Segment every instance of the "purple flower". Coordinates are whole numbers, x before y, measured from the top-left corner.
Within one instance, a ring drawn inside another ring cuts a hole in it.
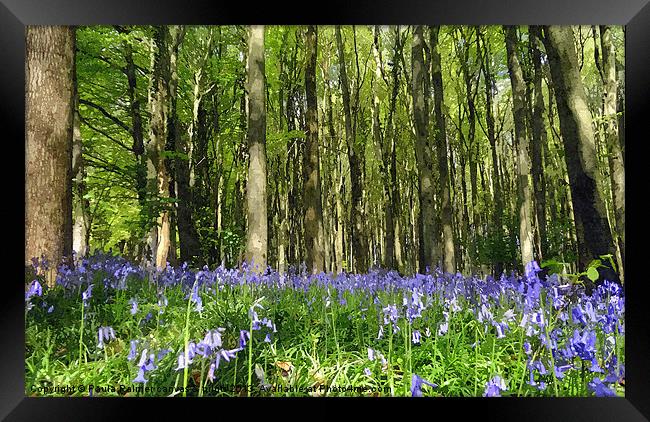
[[[100,349],[104,347],[104,340],[108,341],[116,338],[115,335],[114,329],[111,327],[100,327],[98,330],[98,348],[101,348]]]
[[[239,344],[239,348],[243,349],[246,345],[248,340],[250,339],[250,333],[246,330],[240,330]]]
[[[214,380],[214,372],[216,368],[216,364],[214,362],[210,364],[209,370],[207,375],[207,379],[211,382],[215,381]]]
[[[86,290],[82,293],[82,298],[85,304],[92,296],[92,289],[93,285],[91,283]]]
[[[594,392],[597,397],[616,397],[616,393],[599,379],[597,376],[592,381],[588,383],[588,388],[593,392]]]
[[[500,392],[508,389],[503,379],[498,375],[497,375],[486,383],[486,387],[483,396],[486,397],[499,397],[501,396]]]
[[[527,355],[530,355],[532,351],[530,343],[527,340],[523,345],[524,350]]]
[[[448,330],[449,326],[448,322],[444,322],[439,326],[438,335],[438,336],[442,336],[446,334]]]
[[[130,311],[131,315],[135,315],[137,312],[138,308],[138,304],[136,300],[135,299],[131,299],[129,302],[132,306]]]
[[[42,296],[42,287],[38,280],[33,280],[28,290],[25,294],[25,301],[29,300],[32,296],[36,295],[38,296]]]
[[[526,263],[525,270],[526,278],[531,278],[536,277],[536,275],[541,269],[536,261],[532,261],[527,264]]]
[[[367,350],[368,358],[370,361],[374,361],[375,357],[375,353],[373,349],[369,348]]]
[[[144,377],[145,371],[142,367],[138,369],[138,373],[136,378],[131,382],[133,383],[147,383],[147,381]]]
[[[594,332],[589,330],[585,330],[581,336],[578,330],[574,330],[574,335],[570,340],[570,344],[572,348],[575,352],[577,356],[584,360],[592,360],[595,354],[595,350],[596,336]]]
[[[584,316],[584,313],[581,306],[578,304],[577,306],[572,309],[572,315],[574,323],[579,323],[583,325],[583,326],[586,325],[586,320]]]
[[[130,351],[128,357],[127,355],[127,360],[131,361],[132,360],[136,357],[137,352],[136,351],[136,346],[138,342],[138,340],[131,340],[130,343]]]
[[[148,349],[144,349],[141,354],[140,361],[139,359],[138,367],[142,367],[145,366],[147,359],[147,355]]]
[[[412,342],[415,344],[419,344],[421,336],[419,331],[418,330],[414,330],[412,333]]]
[[[427,385],[433,388],[437,388],[437,384],[428,381],[422,378],[416,374],[413,374],[411,382],[411,391],[412,397],[423,397],[422,390],[422,386]]]
[[[601,367],[600,367],[596,358],[592,358],[591,363],[590,372],[595,372],[602,373],[604,372]]]
[[[370,376],[372,375],[372,371],[368,368],[366,368],[368,367],[364,368],[364,373],[366,376]]]
[[[177,371],[185,368],[186,366],[185,362],[184,355],[182,352],[178,357],[178,364],[176,368],[174,369],[177,370]]]
[[[564,372],[572,368],[572,365],[568,364],[564,365],[561,365],[554,367],[554,371],[555,375],[558,379],[563,379],[564,377]]]

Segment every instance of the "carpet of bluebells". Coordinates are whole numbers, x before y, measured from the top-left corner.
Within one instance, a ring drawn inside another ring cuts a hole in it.
[[[260,276],[244,269],[190,269],[187,265],[159,270],[147,265],[137,266],[119,257],[97,254],[77,261],[75,267],[61,266],[54,288],[47,288],[39,276],[27,284],[25,296],[26,338],[26,394],[32,396],[390,396],[624,396],[624,296],[621,286],[607,281],[587,296],[580,285],[572,285],[555,275],[542,278],[536,262],[529,263],[524,277],[478,278],[434,272],[426,275],[401,276],[393,271],[372,271],[367,274],[307,274],[299,269],[283,274],[271,270]],[[33,260],[36,273],[48,263]]]

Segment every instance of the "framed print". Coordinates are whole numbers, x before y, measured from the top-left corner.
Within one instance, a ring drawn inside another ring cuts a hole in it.
[[[2,416],[9,420],[130,416],[136,408],[166,413],[177,407],[212,409],[227,405],[244,417],[287,414],[297,404],[313,415],[313,406],[359,406],[361,412],[405,409],[426,412],[443,407],[457,417],[616,420],[648,420],[648,320],[638,247],[644,183],[640,163],[649,91],[647,79],[650,8],[644,0],[621,3],[565,2],[327,3],[307,12],[304,5],[148,2],[2,2],[0,14],[2,112],[8,117],[7,157],[24,164],[24,190],[13,166],[4,166],[13,197],[7,196],[6,225],[24,220],[24,290],[11,280],[5,293]]]

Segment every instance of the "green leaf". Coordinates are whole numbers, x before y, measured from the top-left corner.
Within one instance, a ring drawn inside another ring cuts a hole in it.
[[[587,269],[587,276],[590,280],[595,282],[598,278],[599,276],[598,272],[595,267],[592,266]]]

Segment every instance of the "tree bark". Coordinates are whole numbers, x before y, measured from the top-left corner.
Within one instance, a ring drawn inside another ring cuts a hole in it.
[[[529,177],[531,170],[530,158],[528,146],[529,142],[526,133],[526,114],[525,85],[522,74],[522,70],[517,55],[517,43],[516,26],[505,26],[508,66],[512,89],[513,103],[513,112],[515,131],[515,145],[517,152],[517,159],[516,163],[519,210],[519,235],[520,249],[523,267],[534,259],[534,242],[532,226],[532,195]]]
[[[621,255],[621,264],[624,268],[625,256],[625,172],[623,158],[618,136],[617,101],[617,84],[614,47],[611,38],[611,26],[600,26],[600,36],[602,52],[602,71],[604,88],[603,111],[605,122],[605,135],[607,147],[607,154],[610,174],[615,220],[615,232]]]
[[[165,151],[168,135],[169,97],[170,62],[169,39],[169,34],[166,27],[155,27],[154,38],[154,57],[150,105],[150,134],[147,146],[148,164],[148,177],[151,191],[156,191],[162,203],[161,210],[157,218],[157,226],[153,227],[150,236],[150,248],[157,267],[162,268],[166,267],[170,246],[170,230],[169,183],[170,177],[165,161]]]
[[[133,151],[135,155],[136,163],[136,189],[140,205],[144,208],[147,197],[147,179],[146,160],[144,144],[144,139],[140,106],[140,102],[137,93],[137,85],[136,70],[134,62],[131,43],[125,40],[123,43],[124,53],[126,64],[124,71],[127,77],[130,109],[132,124],[131,132],[133,140]]]
[[[59,26],[26,26],[26,108],[25,241],[25,264],[29,264],[32,258],[46,258],[51,266],[46,276],[48,284],[53,287],[58,265],[63,258],[72,256],[72,153],[74,101],[75,31],[73,27]]]
[[[336,26],[335,30],[339,62],[340,67],[339,72],[343,100],[345,127],[346,141],[350,166],[351,192],[351,214],[350,218],[351,222],[351,244],[354,262],[353,269],[357,272],[362,273],[366,271],[368,267],[368,250],[363,228],[363,208],[362,199],[363,189],[361,180],[362,174],[360,146],[358,147],[356,141],[352,123],[352,117],[350,107],[350,99],[349,84],[347,75],[344,48],[342,39],[340,26]]]
[[[579,72],[572,28],[568,26],[544,26],[544,42],[548,56],[555,93],[568,173],[575,220],[580,268],[585,268],[591,260],[605,254],[614,254],[614,247],[605,212],[604,200],[597,186],[597,161],[594,134],[585,91]],[[600,281],[604,279],[619,282],[618,277],[609,264],[604,262],[605,268],[600,270]]]
[[[435,136],[437,145],[439,177],[439,193],[441,200],[441,220],[443,240],[443,271],[450,273],[456,273],[456,264],[452,217],[452,210],[449,175],[447,152],[448,148],[445,118],[443,108],[444,97],[440,55],[438,51],[438,43],[439,27],[434,26],[430,28],[430,39],[432,79],[432,83],[434,95]]]
[[[532,108],[532,168],[533,184],[535,196],[535,207],[537,224],[540,240],[540,255],[538,258],[541,260],[547,256],[548,248],[546,224],[546,184],[544,179],[543,154],[547,142],[546,129],[544,125],[544,99],[542,89],[542,68],[541,55],[538,46],[539,38],[541,35],[539,27],[532,25],[529,29],[529,42],[531,57],[533,64],[533,72],[534,102]]]
[[[249,109],[248,118],[248,139],[249,161],[246,196],[247,202],[248,227],[246,249],[246,260],[254,272],[266,272],[268,241],[267,201],[267,170],[266,147],[266,104],[264,48],[264,26],[256,25],[250,27],[247,69],[248,75]]]
[[[427,268],[433,269],[437,262],[435,252],[436,240],[434,206],[434,186],[433,182],[431,149],[428,140],[428,104],[426,96],[425,82],[428,78],[427,71],[424,61],[424,39],[422,26],[415,26],[413,30],[412,53],[412,91],[414,122],[416,133],[416,143],[415,148],[418,171],[418,182],[420,206],[420,227],[419,270],[424,273]]]
[[[72,163],[73,187],[73,245],[72,249],[79,258],[84,257],[89,251],[90,222],[89,211],[89,200],[85,198],[86,192],[85,175],[86,177],[85,165],[83,157],[83,145],[80,127],[80,119],[78,107],[78,98],[76,72],[75,71],[74,84],[75,88],[74,105],[73,128]]]
[[[306,263],[307,271],[318,273],[324,271],[323,214],[321,199],[321,188],[319,162],[318,127],[318,113],[316,79],[317,41],[317,28],[314,24],[307,27],[305,40],[306,56],[305,79],[305,87],[307,107],[306,119],[307,123],[306,143],[303,160],[303,185],[305,209],[304,222],[306,253]]]

